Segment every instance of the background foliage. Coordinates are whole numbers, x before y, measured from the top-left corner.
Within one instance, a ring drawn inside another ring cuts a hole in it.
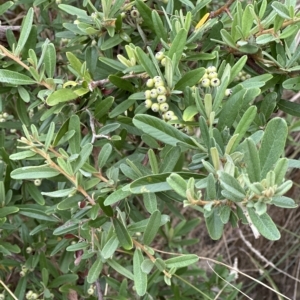
[[[265,295],[272,298],[276,292],[280,298],[297,297],[297,273],[289,274],[275,265],[282,260],[275,256],[270,262],[249,240],[256,239],[274,249],[283,232],[281,221],[271,211],[276,207],[288,209],[297,207],[294,197],[286,195],[294,183],[286,176],[291,168],[299,168],[297,144],[292,141],[293,134],[299,130],[300,108],[295,96],[300,89],[299,15],[296,1],[230,1],[226,2],[177,0],[161,1],[71,1],[26,0],[4,2],[0,7],[1,22],[0,33],[0,102],[1,108],[0,129],[0,229],[0,266],[2,299],[236,299],[251,295],[256,279],[266,278]],[[243,244],[252,254],[251,259],[256,269],[266,270],[259,264],[266,263],[292,281],[294,288],[291,296],[265,271],[263,278],[255,271],[249,284],[238,278],[239,261],[225,242],[226,253],[214,247],[212,260],[199,249],[227,237],[230,232],[235,243],[238,233]],[[294,265],[297,248],[292,247],[284,252]],[[227,254],[229,258],[224,265],[218,253]],[[298,228],[293,237],[299,239]],[[202,264],[205,259],[211,263]]]

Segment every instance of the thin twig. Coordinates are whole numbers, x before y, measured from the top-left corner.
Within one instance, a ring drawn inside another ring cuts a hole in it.
[[[18,298],[16,298],[16,297],[10,290],[2,280],[0,278],[0,282],[1,284],[4,288],[13,298],[13,299],[18,300]]]
[[[96,280],[95,282],[97,294],[98,300],[103,300],[103,297],[100,284],[99,281],[100,280]]]
[[[225,12],[227,13],[229,11],[228,8],[235,0],[228,0],[226,4],[215,11],[210,12],[209,18],[214,18],[218,17],[221,14]]]

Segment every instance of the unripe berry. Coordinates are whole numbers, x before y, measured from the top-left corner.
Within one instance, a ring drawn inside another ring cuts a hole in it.
[[[156,89],[152,89],[150,92],[151,98],[157,98],[158,94]]]
[[[152,111],[157,112],[159,111],[159,107],[160,108],[158,103],[153,103],[151,107]]]
[[[130,14],[132,18],[136,18],[135,19],[139,17],[140,15],[139,11],[135,9],[131,10]]]
[[[9,116],[10,115],[6,112],[4,112],[2,116],[3,118],[7,119]]]
[[[2,118],[0,118],[0,121],[1,123],[6,121],[6,119]]]
[[[151,99],[151,91],[150,90],[146,90],[144,93],[145,97],[145,99]]]
[[[205,88],[210,86],[210,79],[206,78],[202,80],[201,83],[202,86],[205,87]]]
[[[31,291],[30,289],[26,294],[26,299],[31,299],[31,297],[33,293],[32,289]]]
[[[158,52],[155,54],[155,58],[160,61],[165,57],[163,56],[165,56],[163,52]]]
[[[166,65],[166,58],[164,57],[161,61],[161,65],[164,66]]]
[[[93,295],[94,294],[94,290],[91,286],[87,291],[87,292],[89,295]]]
[[[178,129],[183,127],[183,125],[178,123],[173,125],[176,127],[174,128],[178,128]]]
[[[23,277],[27,274],[23,271],[22,271],[19,273],[20,277]]]
[[[212,87],[216,87],[220,85],[220,80],[217,78],[215,78],[211,80],[210,84]]]
[[[206,73],[215,72],[217,71],[217,68],[214,66],[209,66],[209,68],[208,66],[206,70],[208,72]]]
[[[124,12],[121,13],[121,18],[124,19],[126,18],[126,13]]]
[[[32,294],[30,299],[34,300],[38,299],[38,295],[35,293]]]
[[[147,109],[151,108],[152,105],[152,101],[150,99],[146,99],[148,100],[144,100],[146,101],[144,102],[145,106]]]
[[[159,110],[163,112],[164,112],[168,111],[169,107],[168,103],[162,103],[161,105],[160,103]]]
[[[241,76],[240,79],[241,81],[245,81],[246,80],[246,76]]]
[[[154,82],[162,81],[162,78],[160,76],[156,76],[153,78]]]
[[[157,88],[163,86],[164,86],[164,84],[163,80],[159,80],[161,81],[156,81],[155,84],[155,88]]]
[[[163,86],[159,86],[158,85],[157,90],[158,95],[165,95],[167,93],[167,89]]]
[[[42,180],[40,179],[35,179],[34,182],[35,187],[36,186],[40,186],[42,182]]]
[[[251,75],[249,74],[247,74],[245,75],[246,79],[247,79],[251,78]]]
[[[175,117],[174,112],[170,110],[170,111],[165,112],[165,114],[164,114],[167,120],[171,120],[173,116],[174,117]]]
[[[215,72],[211,72],[208,74],[208,78],[211,79],[219,77],[217,76],[219,75]]]
[[[154,85],[154,80],[150,78],[150,79],[147,80],[146,85],[147,87],[152,88]]]
[[[0,300],[5,300],[5,295],[4,294],[0,294]]]
[[[232,90],[230,89],[226,89],[225,92],[225,96],[227,97],[231,95],[232,94]]]
[[[199,82],[200,82],[204,79],[208,78],[208,74],[206,73],[205,73],[202,78],[201,78]]]
[[[15,129],[10,129],[10,133],[16,133],[17,130]]]
[[[184,132],[188,135],[193,135],[194,133],[194,128],[191,126],[187,126],[184,128]]]
[[[157,102],[159,103],[163,103],[166,102],[166,96],[164,95],[159,95],[157,98]]]
[[[31,247],[27,247],[26,250],[27,255],[28,254],[32,253],[32,248]]]

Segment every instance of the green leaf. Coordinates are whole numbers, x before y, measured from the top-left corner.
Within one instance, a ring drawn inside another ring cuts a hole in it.
[[[123,113],[135,103],[137,101],[134,99],[130,99],[130,98],[122,102],[118,105],[108,114],[109,118],[114,118]]]
[[[14,53],[18,57],[21,52],[30,34],[31,29],[33,20],[34,12],[33,8],[32,7],[26,12],[26,16],[22,24],[19,40],[15,51],[14,52]]]
[[[69,139],[69,143],[70,149],[72,154],[77,154],[80,152],[81,136],[81,123],[79,117],[76,115],[72,115],[69,120],[68,129],[70,130],[68,131],[75,130],[75,134]]]
[[[243,115],[236,128],[233,135],[239,134],[235,141],[231,149],[231,153],[234,152],[234,151],[240,142],[243,138],[245,134],[249,128],[251,124],[255,118],[257,113],[257,107],[255,106],[250,106]]]
[[[241,186],[239,182],[234,177],[227,173],[222,171],[220,171],[220,183],[223,189],[224,189],[221,194],[230,200],[231,200],[235,202],[239,202],[243,201],[246,195],[244,190]],[[226,192],[225,195],[223,192]]]
[[[141,267],[142,271],[146,274],[149,274],[153,268],[154,264],[150,259],[145,259],[142,264]]]
[[[143,196],[143,202],[145,207],[147,211],[151,214],[157,210],[157,199],[155,193],[144,193]]]
[[[143,19],[143,26],[146,26],[150,28],[152,32],[155,32],[155,28],[153,23],[152,20],[152,12],[149,6],[144,3],[143,1],[139,0],[135,0],[135,4],[140,14]]]
[[[147,275],[143,272],[142,271],[141,266],[144,260],[141,250],[138,248],[134,251],[133,260],[133,264],[134,284],[138,295],[141,296],[145,295],[145,294],[147,290]]]
[[[259,150],[259,156],[261,168],[261,179],[265,178],[266,174],[271,170],[272,170],[279,157],[283,154],[287,136],[288,132],[287,124],[284,119],[277,117],[269,122],[266,127],[264,135],[262,139],[261,146]]]
[[[179,131],[171,125],[164,122],[164,121],[152,116],[148,115],[144,115],[138,114],[133,118],[133,122],[135,126],[151,136],[165,143],[170,145],[175,146],[179,143],[187,146],[190,148],[196,148],[193,142],[190,137]]]
[[[113,235],[107,242],[104,246],[101,252],[104,259],[107,259],[111,257],[114,253],[118,247],[119,245],[119,240],[117,236],[115,235]]]
[[[45,71],[49,78],[53,78],[54,76],[55,71],[56,67],[56,51],[55,47],[53,43],[49,43],[47,46],[47,47],[44,58],[45,67]]]
[[[51,168],[46,165],[43,165],[39,166],[34,166],[24,167],[16,169],[11,172],[11,178],[21,180],[35,179],[50,178],[58,175],[60,173],[59,172]]]
[[[177,34],[172,42],[171,46],[169,50],[166,55],[171,59],[172,59],[174,54],[176,55],[176,60],[174,68],[175,67],[176,67],[178,63],[181,58],[183,51],[186,45],[187,33],[187,31],[183,28],[181,28]]]
[[[93,150],[93,145],[90,143],[86,143],[82,148],[79,154],[79,158],[76,161],[73,167],[74,168],[74,172],[76,172],[83,167],[84,164],[89,161],[89,158]]]
[[[99,119],[106,115],[109,110],[111,107],[114,101],[114,98],[110,96],[105,99],[101,101],[97,101],[95,109],[95,113],[94,115],[95,119]]]
[[[82,201],[85,198],[80,194],[76,194],[70,197],[67,197],[67,198],[59,202],[58,206],[57,204],[57,209],[60,210],[67,210],[74,207],[78,207],[78,202]]]
[[[132,272],[125,268],[121,265],[114,259],[108,259],[107,262],[109,266],[110,266],[116,271],[120,274],[126,277],[131,280],[134,280],[134,276]]]
[[[24,151],[23,151],[11,154],[9,157],[11,160],[20,160],[35,156],[36,154],[36,153],[30,150],[26,150]]]
[[[148,156],[151,169],[153,174],[158,174],[159,172],[158,164],[157,160],[156,155],[152,149],[149,149],[148,152]]]
[[[14,72],[14,71],[0,69],[0,82],[15,85],[29,85],[34,84],[37,82],[27,76],[18,72]]]
[[[116,234],[118,238],[120,244],[125,250],[129,250],[133,248],[133,242],[131,237],[129,233],[123,224],[120,220],[115,218],[114,220],[113,218],[113,223],[115,228]]]
[[[193,254],[187,254],[189,255],[184,255],[172,258],[165,260],[165,263],[168,268],[179,268],[186,267],[195,263],[198,262],[199,258],[197,255]]]
[[[98,279],[103,267],[103,263],[102,262],[101,257],[98,257],[93,264],[89,270],[87,277],[87,282],[91,284],[95,282]]]
[[[143,67],[144,69],[151,78],[152,78],[157,75],[157,72],[155,67],[152,61],[151,60],[145,53],[141,48],[137,47],[135,51],[137,58],[139,62]]]
[[[67,88],[63,88],[54,92],[48,97],[46,101],[49,106],[53,106],[58,104],[59,103],[70,101],[75,99],[78,98],[78,95],[73,91]]]
[[[37,204],[42,205],[46,204],[45,203],[45,200],[43,196],[37,187],[31,182],[26,182],[25,187],[30,196],[35,200]]]
[[[152,19],[153,25],[156,35],[159,39],[164,39],[162,40],[167,41],[167,32],[165,27],[159,15],[156,10],[152,10]]]
[[[111,154],[112,150],[112,148],[111,144],[107,143],[102,147],[102,148],[100,152],[99,151],[98,160],[98,167],[99,169],[103,168]]]
[[[163,158],[160,164],[159,168],[159,172],[162,173],[172,172],[178,161],[181,155],[181,150],[179,146],[175,147],[171,147],[171,148],[166,154]]]
[[[234,49],[237,49],[236,44],[232,37],[231,36],[225,29],[221,29],[220,34],[221,32],[221,36],[224,42],[230,47]]]
[[[186,198],[187,183],[186,182],[181,176],[175,173],[172,173],[166,180],[168,184],[172,187],[173,190],[181,196],[185,198]]]
[[[223,232],[224,226],[223,222],[222,222],[219,214],[217,210],[218,209],[213,209],[213,212],[209,217],[205,218],[206,226],[208,230],[208,232],[210,236],[213,240],[217,240],[221,238]]]
[[[53,235],[60,235],[76,230],[78,230],[79,226],[79,220],[71,220],[69,221],[68,221],[64,224],[58,227],[53,231]],[[50,254],[53,255],[55,254]]]
[[[64,274],[66,275],[61,275],[52,280],[48,287],[51,288],[56,288],[64,284],[69,283],[75,283],[78,279],[78,275],[76,274]]]
[[[176,90],[185,90],[183,89],[187,86],[192,86],[198,83],[201,78],[202,78],[206,71],[204,67],[203,69],[202,67],[190,71],[184,74],[181,79],[177,82],[174,88]]]
[[[29,103],[30,101],[30,95],[26,89],[21,86],[18,86],[18,92],[21,98],[25,103]]]
[[[71,15],[73,15],[80,18],[87,19],[88,17],[87,12],[84,10],[77,8],[76,6],[64,4],[59,4],[58,7],[62,10]]]
[[[273,9],[277,12],[278,15],[285,19],[289,20],[291,19],[289,11],[286,5],[283,4],[277,1],[274,1],[271,5]]]
[[[154,239],[155,238],[160,226],[161,215],[160,211],[156,210],[151,216],[148,223],[143,236],[143,241],[145,245],[150,245],[151,243]]]
[[[253,24],[253,17],[250,10],[253,6],[248,4],[244,10],[242,18],[242,30],[243,36],[245,39],[248,38],[251,29]]]
[[[252,208],[248,208],[248,212],[251,220],[253,224],[258,230],[261,235],[270,240],[276,240],[280,239],[280,233],[272,220],[269,215],[265,214],[261,215],[262,216],[257,215],[254,209]]]
[[[284,111],[284,112],[293,116],[300,117],[300,104],[295,102],[292,102],[287,100],[281,99],[277,104],[280,110]],[[299,86],[300,88],[300,85]]]
[[[230,78],[229,83],[233,81],[238,74],[243,68],[245,65],[247,61],[248,57],[247,55],[243,55],[231,68],[230,74]]]
[[[127,190],[126,191],[121,188],[119,188],[119,189],[115,191],[107,197],[105,201],[104,200],[104,205],[109,206],[107,205],[111,205],[131,195],[132,193],[131,191]]]
[[[19,208],[15,206],[10,206],[6,207],[1,207],[0,212],[0,218],[3,218],[7,216],[15,213],[19,211]]]
[[[83,242],[77,242],[79,243],[72,244],[66,248],[66,251],[73,252],[80,250],[85,249],[90,245],[89,242],[81,241]]]
[[[118,76],[114,75],[110,75],[108,78],[111,83],[117,87],[123,90],[129,91],[129,92],[133,93],[134,91],[134,86],[128,81]]]
[[[10,7],[14,5],[14,2],[12,1],[7,1],[7,2],[1,5],[0,6],[0,16],[2,16]]]
[[[273,204],[278,207],[285,208],[296,208],[298,206],[293,199],[290,198],[285,196],[276,196],[272,198],[271,204]]]
[[[251,138],[247,138],[243,144],[242,143],[242,147],[244,155],[244,160],[246,165],[246,169],[250,180],[252,182],[256,182],[260,181],[260,171],[261,173],[260,167],[260,163],[259,159],[258,150],[254,142]]]

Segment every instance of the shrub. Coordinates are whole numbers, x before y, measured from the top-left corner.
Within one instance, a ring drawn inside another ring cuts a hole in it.
[[[197,263],[201,257],[188,251],[188,246],[198,243],[196,238],[188,238],[188,233],[204,221],[212,240],[221,239],[226,223],[233,227],[249,226],[256,238],[262,236],[269,240],[278,240],[281,234],[267,211],[270,205],[287,208],[296,208],[294,200],[284,195],[292,186],[292,181],[285,178],[288,167],[299,167],[298,161],[285,158],[284,151],[289,128],[285,119],[274,114],[277,109],[294,116],[300,116],[299,104],[282,99],[284,90],[300,91],[299,63],[300,55],[296,38],[299,28],[300,14],[295,11],[296,1],[283,2],[262,0],[249,4],[237,1],[215,4],[210,1],[158,1],[152,2],[116,0],[90,1],[62,1],[30,0],[14,2],[8,1],[0,6],[3,23],[8,22],[0,51],[1,112],[0,217],[1,239],[0,256],[2,295],[6,299],[101,299],[105,296],[109,299],[207,299],[235,299],[241,286],[235,280],[236,268],[230,271],[222,263],[214,266],[215,275],[211,276]],[[8,26],[10,17],[25,14],[20,28]]]

